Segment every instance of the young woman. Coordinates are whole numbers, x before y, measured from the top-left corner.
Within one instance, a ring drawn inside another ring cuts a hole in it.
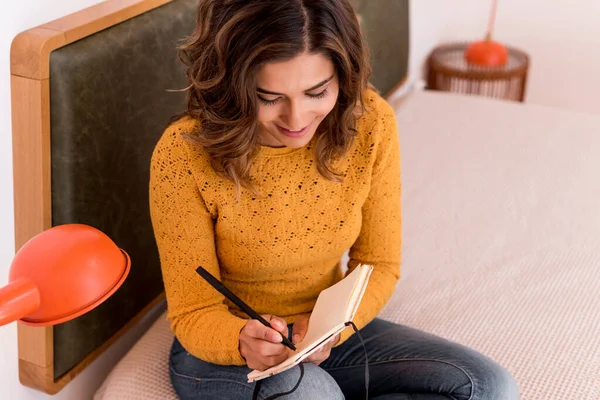
[[[401,223],[401,190],[398,134],[393,109],[375,92],[367,87],[370,74],[368,56],[355,14],[347,0],[202,0],[199,5],[196,30],[181,49],[189,80],[187,113],[169,126],[155,148],[151,164],[150,209],[161,260],[172,331],[176,334],[170,357],[170,375],[180,399],[320,399],[365,398],[365,348],[369,365],[369,396],[375,399],[517,399],[518,392],[513,378],[496,363],[470,349],[417,330],[375,318],[391,296],[400,275]],[[348,328],[299,366],[256,383],[247,383],[247,374],[253,369],[263,370],[286,359],[289,351],[282,343],[282,333],[298,344],[306,332],[309,317],[319,292],[344,278],[341,257],[349,249],[349,271],[361,263],[375,266],[355,320],[361,337]],[[248,317],[196,274],[196,266],[202,266],[271,322],[269,328]]]

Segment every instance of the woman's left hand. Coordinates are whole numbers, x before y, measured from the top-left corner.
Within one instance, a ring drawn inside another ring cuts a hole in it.
[[[331,349],[339,340],[339,334],[338,334],[304,360],[304,362],[311,362],[318,365],[329,357]],[[292,342],[296,344],[302,341],[307,331],[308,327],[309,315],[301,315],[294,321],[292,333]]]

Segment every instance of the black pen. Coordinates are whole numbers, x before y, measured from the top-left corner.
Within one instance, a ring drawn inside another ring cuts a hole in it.
[[[235,304],[250,317],[259,321],[265,326],[272,328],[269,322],[267,321],[228,289],[217,279],[200,265],[196,270],[196,272],[218,291]],[[282,343],[289,348],[296,351],[296,348],[294,344],[280,332],[282,339]]]

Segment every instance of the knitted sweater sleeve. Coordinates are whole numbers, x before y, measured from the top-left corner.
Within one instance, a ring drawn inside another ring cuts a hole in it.
[[[369,194],[362,208],[362,226],[358,239],[351,248],[349,254],[349,273],[360,264],[368,264],[374,267],[370,280],[354,320],[355,325],[360,329],[376,317],[388,301],[393,293],[400,274],[401,242],[401,190],[399,136],[394,111],[384,99],[378,99],[377,104],[378,113],[374,131],[375,135],[376,157],[373,164]],[[341,335],[338,345],[342,343],[353,333],[352,329],[346,329]]]
[[[203,200],[201,193],[189,166],[189,145],[180,137],[177,129],[169,128],[156,146],[151,159],[149,196],[151,219],[159,252],[168,308],[168,316],[173,332],[187,351],[195,356],[208,362],[225,365],[244,365],[245,361],[239,352],[239,333],[247,321],[230,313],[222,295],[205,282],[195,271],[200,264],[220,280],[220,275],[215,246],[214,222]]]

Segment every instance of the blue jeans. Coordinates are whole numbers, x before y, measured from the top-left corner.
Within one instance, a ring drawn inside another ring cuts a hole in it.
[[[375,319],[360,331],[364,341],[369,359],[369,398],[381,400],[440,400],[444,399],[467,400],[511,400],[519,398],[517,384],[511,375],[497,363],[471,349],[418,330],[379,319]],[[247,375],[251,370],[245,366],[223,366],[205,362],[187,353],[176,338],[172,347],[170,359],[170,377],[175,390],[182,400],[195,399],[251,399],[256,383],[247,383]],[[364,399],[364,349],[359,339],[355,333],[345,343],[332,349],[330,357],[318,366],[311,363],[304,363],[305,371],[300,386],[291,394],[281,399],[304,399],[311,400]],[[259,399],[264,399],[274,394],[288,391],[295,386],[300,375],[300,367],[296,367],[262,381]]]

